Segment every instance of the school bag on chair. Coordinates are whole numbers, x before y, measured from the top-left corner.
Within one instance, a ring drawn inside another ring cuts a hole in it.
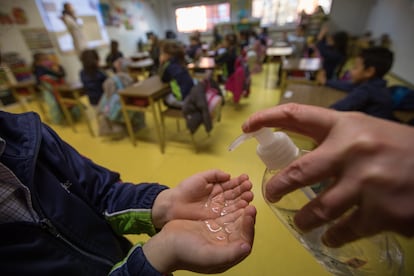
[[[221,107],[224,103],[222,95],[220,89],[214,81],[210,79],[207,79],[203,82],[205,82],[205,92],[208,109],[212,120],[213,122],[216,118],[218,122],[221,118]]]
[[[105,81],[103,85],[104,87],[104,94],[102,95],[98,105],[98,117],[99,135],[109,135],[121,133],[125,131],[125,126],[120,99],[118,92],[133,83],[132,79],[127,75],[122,73],[118,73]],[[145,124],[145,118],[143,113],[139,112],[135,112],[130,115],[132,123],[135,128],[142,128]]]
[[[393,102],[393,109],[396,110],[414,110],[414,90],[404,86],[396,85],[388,88],[391,94]]]

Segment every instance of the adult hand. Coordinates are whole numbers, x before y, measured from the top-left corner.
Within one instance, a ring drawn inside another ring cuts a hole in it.
[[[338,219],[323,236],[323,241],[329,246],[337,247],[362,237],[373,235],[384,230],[390,230],[409,237],[414,236],[414,183],[413,179],[414,159],[414,128],[353,112],[339,112],[322,108],[295,104],[286,104],[259,112],[247,119],[242,128],[244,132],[250,132],[263,127],[279,127],[312,137],[319,145],[316,149],[293,162],[270,181],[265,192],[267,198],[271,201],[277,201],[284,195],[298,188],[316,183],[322,180],[333,179],[333,185],[302,208],[295,217],[295,222],[300,229],[307,231],[333,220]]]
[[[167,223],[160,232],[151,238],[143,247],[143,251],[147,259],[155,269],[164,274],[170,273],[176,270],[188,270],[201,273],[219,273],[226,270],[240,262],[250,254],[254,237],[254,228],[256,212],[254,206],[248,206],[228,214],[214,219],[202,221],[186,220],[174,220]]]
[[[252,184],[246,175],[242,175],[231,179],[230,175],[219,170],[210,170],[193,175],[181,182],[177,187],[161,192],[155,200],[152,212],[153,223],[160,230],[164,224],[174,219],[183,219],[198,220],[213,219],[245,207],[253,200],[253,193],[251,192]]]

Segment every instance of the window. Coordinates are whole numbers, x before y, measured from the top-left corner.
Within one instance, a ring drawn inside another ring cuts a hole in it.
[[[205,31],[213,29],[214,25],[218,23],[226,22],[230,21],[230,3],[222,3],[224,4],[210,5],[206,5],[190,7],[176,9],[176,22],[178,31],[181,32]]]
[[[332,0],[252,0],[252,16],[256,18],[261,18],[261,25],[270,25],[274,24],[279,25],[284,25],[297,22],[298,18],[298,13],[304,10],[305,12],[309,14],[313,12],[317,6],[321,5],[327,15],[330,11]]]

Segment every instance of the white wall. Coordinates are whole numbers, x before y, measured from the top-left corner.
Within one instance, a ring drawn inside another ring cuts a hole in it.
[[[0,25],[0,48],[2,53],[11,52],[16,52],[30,65],[32,62],[32,56],[33,54],[26,44],[21,33],[21,29],[34,28],[45,28],[45,27],[37,7],[35,0],[1,0],[0,11],[11,15],[12,8],[17,7],[22,8],[25,12],[28,22],[27,24],[21,25],[14,24],[10,25]],[[66,79],[70,82],[74,82],[79,80],[79,72],[81,68],[81,64],[75,53],[61,55],[58,50],[58,47],[54,47],[54,51],[63,67],[65,68],[67,75]]]
[[[8,25],[0,24],[0,49],[2,53],[9,52],[15,52],[19,53],[22,58],[31,63],[32,58],[32,54],[27,46],[21,33],[21,29],[34,28],[40,28],[44,27],[43,23],[37,8],[35,1],[19,0],[10,0],[6,1],[2,0],[1,1],[0,11],[4,13],[11,14],[12,9],[15,7],[19,7],[24,9],[28,21],[27,24],[20,25],[16,24]]]
[[[333,0],[330,15],[330,21],[333,29],[338,31],[339,30],[343,30],[355,35],[359,35],[365,32],[366,23],[372,6],[375,0]]]
[[[110,39],[118,40],[120,45],[120,49],[126,57],[137,51],[137,44],[140,38],[146,43],[146,32],[151,31],[161,37],[165,35],[162,27],[161,29],[161,21],[162,16],[159,14],[161,10],[159,6],[162,4],[161,1],[143,1],[119,0],[110,2],[127,10],[132,16],[132,22],[134,26],[134,30],[127,30],[123,24],[119,27],[109,26],[106,27]],[[109,0],[100,0],[104,3],[109,3]]]
[[[389,33],[393,43],[392,47],[395,54],[395,58],[392,72],[411,83],[414,84],[414,11],[414,7],[411,0],[377,0],[375,5],[373,5],[370,16],[367,21],[366,29],[371,30],[374,37],[378,37],[384,33]]]

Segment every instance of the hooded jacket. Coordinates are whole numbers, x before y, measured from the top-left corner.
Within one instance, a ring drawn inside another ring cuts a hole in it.
[[[391,95],[386,86],[386,81],[380,78],[375,78],[359,84],[351,84],[341,81],[328,81],[326,85],[330,87],[342,90],[348,92],[347,96],[332,105],[331,108],[341,111],[359,111],[375,117],[396,121],[396,119],[393,114],[393,103]]]
[[[41,122],[39,116],[33,112],[18,115],[0,112],[0,184],[2,188],[20,184],[18,191],[28,191],[28,196],[24,199],[16,192],[8,198],[0,197],[0,233],[3,237],[0,241],[0,266],[4,275],[108,275],[160,275],[147,261],[140,246],[133,247],[123,234],[139,233],[156,234],[151,219],[151,209],[156,196],[167,187],[156,184],[145,183],[137,185],[121,182],[119,174],[108,170],[87,159],[59,138],[55,132]],[[33,216],[28,220],[13,219],[17,210],[5,208],[8,203],[21,200]]]

